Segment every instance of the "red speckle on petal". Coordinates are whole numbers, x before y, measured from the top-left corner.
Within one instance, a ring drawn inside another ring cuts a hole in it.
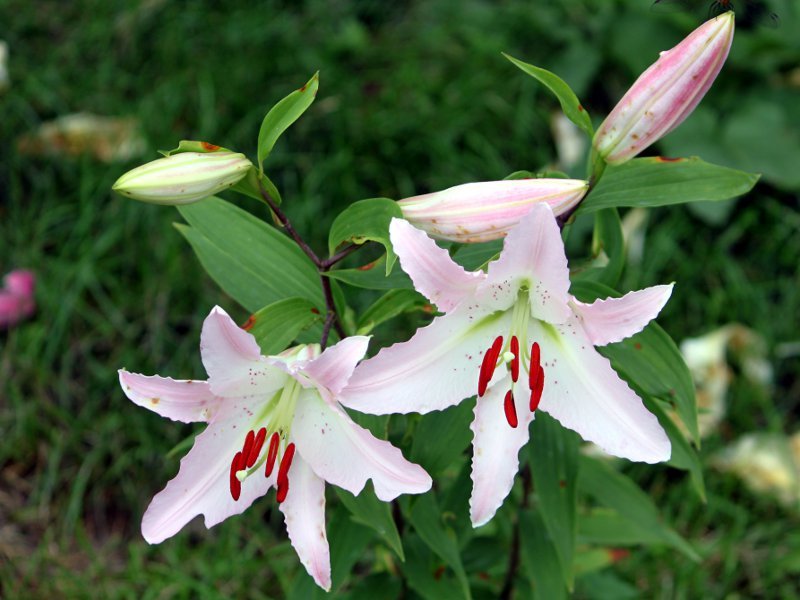
[[[362,271],[366,271],[370,270],[375,267],[378,261],[377,260],[367,264],[357,267],[357,270]]]
[[[319,315],[320,313],[319,309],[315,308],[312,308],[310,309],[313,314],[315,314]]]
[[[213,152],[219,150],[221,147],[217,145],[202,141],[200,143],[203,149],[209,152]]]

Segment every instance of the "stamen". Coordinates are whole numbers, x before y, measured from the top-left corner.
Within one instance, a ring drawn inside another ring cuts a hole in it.
[[[285,499],[288,493],[289,487],[288,471],[289,471],[295,451],[295,443],[290,443],[287,447],[281,460],[278,476],[276,499],[278,503],[282,503]]]
[[[511,371],[512,381],[515,382],[518,380],[519,372],[519,342],[517,336],[512,336],[510,345],[510,349],[513,354],[513,358],[511,362]]]
[[[488,384],[493,376],[499,354],[502,347],[503,340],[503,336],[497,336],[489,350],[485,353],[480,370],[478,386],[478,396],[481,397],[485,394]]]
[[[538,367],[540,366],[540,347],[538,342],[533,342],[531,349],[531,354],[529,366],[529,389],[533,390],[535,386],[535,382],[538,371]]]
[[[237,477],[237,473],[240,469],[242,461],[242,453],[238,451],[231,462],[230,473],[230,490],[232,498],[237,502],[241,493],[241,483]]]
[[[504,405],[504,409],[506,418],[510,427],[515,428],[518,426],[518,420],[512,391],[510,390],[505,394]]]
[[[278,449],[280,436],[279,436],[278,432],[274,432],[271,437],[268,452],[265,473],[266,478],[270,476],[273,470],[276,460]]]
[[[242,451],[242,455],[245,463],[249,457],[254,441],[255,435],[255,431],[251,430],[247,433]]]
[[[246,463],[247,468],[253,467],[262,449],[267,433],[266,428],[262,427],[258,432],[255,437],[253,445],[248,455]]]
[[[532,383],[531,392],[530,405],[529,407],[531,412],[534,412],[537,408],[540,402],[543,391],[544,383],[544,372],[541,364],[536,371],[536,375],[535,379]]]

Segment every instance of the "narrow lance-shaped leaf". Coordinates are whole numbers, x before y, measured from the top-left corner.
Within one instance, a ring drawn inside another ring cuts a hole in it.
[[[610,208],[596,212],[592,248],[593,258],[585,270],[579,271],[573,279],[583,281],[594,281],[609,286],[614,286],[618,282],[625,264],[625,246],[620,217],[616,209]]]
[[[573,559],[575,546],[576,524],[578,453],[579,440],[576,434],[565,429],[549,415],[540,412],[532,424],[531,442],[528,446],[529,463],[542,519],[553,543],[564,584],[571,590],[573,586]]]
[[[380,324],[407,312],[415,310],[420,310],[429,305],[428,301],[420,294],[414,290],[399,289],[390,290],[381,296],[363,312],[358,321],[358,330],[360,335],[366,335]]]
[[[288,298],[270,304],[251,315],[243,327],[254,336],[264,355],[275,355],[286,349],[297,336],[304,330],[322,319],[320,312],[311,301],[303,298]]]
[[[650,497],[646,494],[628,477],[616,471],[602,461],[582,455],[580,459],[579,476],[579,489],[593,497],[604,506],[615,510],[623,517],[658,536],[662,543],[673,547],[695,561],[699,561],[700,557],[691,545],[672,529],[664,524],[656,506]]]
[[[297,120],[308,108],[313,102],[316,96],[319,82],[318,73],[315,73],[307,83],[284,98],[271,108],[262,122],[258,138],[258,162],[259,168],[263,169],[263,162],[270,153],[276,142],[283,132]]]
[[[708,163],[697,157],[672,159],[656,157],[634,159],[618,166],[609,166],[596,186],[582,202],[577,212],[583,214],[611,207],[653,207],[701,201],[718,201],[737,197],[747,193],[759,179],[759,175]]]
[[[412,280],[400,269],[393,269],[390,275],[386,275],[385,268],[386,259],[385,255],[378,259],[360,267],[348,269],[336,269],[325,273],[326,276],[349,285],[365,289],[381,290],[406,289],[413,289]]]
[[[332,255],[339,246],[345,243],[363,244],[368,241],[374,241],[383,245],[386,250],[386,261],[385,265],[386,275],[390,273],[396,259],[389,237],[389,225],[393,217],[402,218],[402,212],[397,203],[387,198],[375,198],[358,201],[352,204],[336,217],[331,227],[329,235],[329,251]]]
[[[249,311],[254,312],[272,302],[293,297],[305,298],[321,310],[325,306],[317,270],[305,254],[287,237],[257,218],[233,205],[218,198],[208,198],[201,202],[180,207],[179,211],[190,225],[175,225],[191,244],[204,268],[222,289]]]
[[[542,515],[535,511],[526,510],[519,513],[521,531],[525,533],[520,536],[521,544],[521,562],[525,572],[532,583],[536,600],[557,600],[567,597],[567,592],[562,576],[558,557],[554,549],[554,540],[544,524]]]
[[[524,62],[504,53],[505,57],[516,66],[529,75],[535,78],[549,89],[557,98],[565,115],[591,138],[594,134],[590,117],[569,85],[556,75],[546,70]]]
[[[401,539],[391,513],[391,504],[377,499],[372,489],[364,489],[357,497],[337,486],[336,491],[340,499],[351,514],[354,521],[372,529],[380,536],[403,562],[405,559]]]

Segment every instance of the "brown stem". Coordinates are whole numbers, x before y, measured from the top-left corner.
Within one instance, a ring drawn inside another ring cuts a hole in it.
[[[510,600],[513,592],[514,580],[517,571],[519,567],[520,557],[520,521],[518,517],[513,534],[512,543],[507,572],[502,589],[498,597],[502,600]],[[528,500],[531,489],[531,473],[528,465],[526,465],[521,474],[523,485],[523,494],[520,506],[520,512],[528,507]]]
[[[286,231],[319,270],[321,268],[322,262],[313,250],[302,238],[299,234],[293,227],[287,217],[259,182],[259,190],[264,201],[270,208]]]
[[[350,244],[340,251],[327,259],[321,261],[321,269],[326,271],[361,247],[361,244]]]

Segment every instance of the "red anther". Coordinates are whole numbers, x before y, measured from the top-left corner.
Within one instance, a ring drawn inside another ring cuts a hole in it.
[[[243,463],[246,463],[248,459],[253,446],[254,441],[255,437],[255,433],[252,429],[247,433],[242,451]]]
[[[519,372],[519,344],[517,336],[512,336],[510,346],[510,350],[514,356],[511,362],[511,371],[512,381],[515,382],[518,380]]]
[[[496,362],[502,347],[503,340],[503,336],[498,336],[484,356],[480,370],[478,388],[478,396],[481,397],[484,395],[496,367]]]
[[[263,446],[267,434],[266,428],[262,427],[256,435],[251,449],[247,457],[246,465],[249,469],[255,464]]]
[[[286,498],[289,488],[289,482],[288,478],[279,479],[277,487],[276,499],[278,503],[282,503]]]
[[[230,490],[232,498],[237,502],[241,493],[241,483],[235,474],[241,469],[242,465],[243,457],[241,452],[237,452],[231,463],[230,472]]]
[[[533,342],[531,349],[531,354],[529,366],[529,389],[533,390],[535,386],[535,382],[538,371],[538,367],[540,366],[540,347],[538,342]]]
[[[295,451],[295,443],[290,443],[285,450],[283,456],[282,456],[278,473],[278,480],[279,486],[282,479],[288,479],[288,472],[290,468]]]
[[[510,390],[505,394],[504,405],[504,409],[506,418],[510,427],[515,428],[518,426],[518,420],[512,391]]]
[[[530,405],[529,407],[531,412],[534,412],[537,408],[540,402],[544,385],[544,371],[540,364],[537,370],[535,380],[532,384],[531,392]]]
[[[266,464],[265,474],[266,478],[270,476],[273,470],[276,460],[278,450],[280,435],[276,432],[274,432],[271,437],[268,452]]]

